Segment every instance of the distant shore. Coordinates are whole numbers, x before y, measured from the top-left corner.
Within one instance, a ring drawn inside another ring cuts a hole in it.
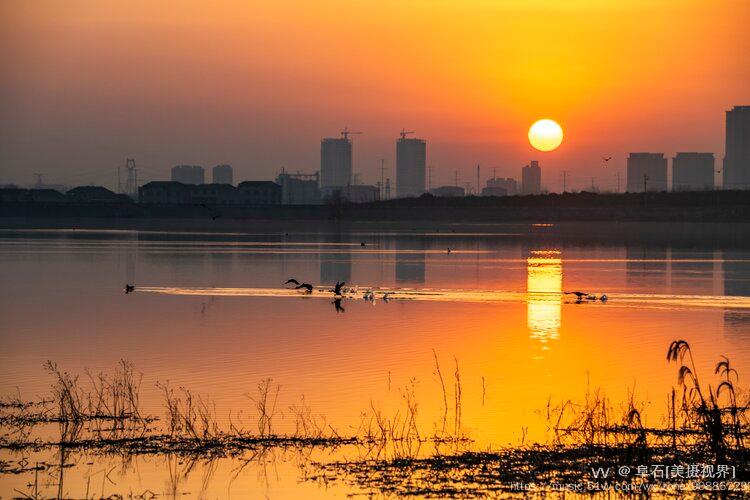
[[[750,191],[703,191],[699,192],[661,192],[612,194],[580,193],[550,194],[522,196],[442,198],[426,195],[419,198],[400,199],[358,204],[286,205],[247,206],[237,205],[152,205],[132,202],[126,203],[28,203],[0,202],[0,219],[24,220],[31,225],[40,220],[83,219],[131,220],[177,219],[220,223],[229,220],[282,221],[373,222],[385,223],[415,221],[434,223],[582,222],[587,221],[633,222],[750,222]]]
[[[184,232],[273,234],[331,232],[352,234],[352,238],[367,238],[355,234],[394,232],[446,239],[464,233],[495,235],[526,241],[588,242],[596,244],[651,244],[692,248],[746,248],[750,246],[750,192],[717,191],[697,193],[663,193],[604,195],[586,193],[493,198],[432,198],[404,199],[356,205],[270,206],[261,207],[223,206],[202,207],[198,206],[162,206],[131,203],[125,204],[0,204],[0,229],[13,230],[27,229],[120,230],[165,232]],[[211,214],[221,215],[214,219]]]

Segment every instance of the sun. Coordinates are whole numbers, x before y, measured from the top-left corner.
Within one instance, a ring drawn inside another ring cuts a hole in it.
[[[563,136],[563,131],[560,125],[552,119],[541,119],[534,123],[529,129],[528,136],[530,144],[537,150],[546,152],[554,150],[562,144]]]

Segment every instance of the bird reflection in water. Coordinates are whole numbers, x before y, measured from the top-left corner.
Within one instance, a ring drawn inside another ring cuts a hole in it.
[[[345,308],[341,305],[342,299],[341,297],[338,297],[333,300],[332,304],[333,304],[337,313],[341,312],[341,313],[345,312]]]
[[[537,340],[541,343],[542,352],[550,349],[549,341],[559,339],[561,320],[562,296],[562,261],[560,257],[560,251],[554,250],[547,251],[532,251],[531,256],[527,258],[527,325],[530,337]]]

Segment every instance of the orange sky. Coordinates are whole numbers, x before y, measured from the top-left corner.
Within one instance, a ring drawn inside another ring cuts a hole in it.
[[[395,138],[403,126],[428,141],[428,163],[434,165],[433,185],[452,183],[457,169],[462,182],[475,180],[474,164],[481,163],[486,177],[495,166],[499,175],[519,177],[520,167],[532,157],[541,160],[544,186],[560,190],[560,169],[570,170],[569,186],[590,185],[592,174],[601,188],[613,188],[627,151],[711,151],[723,157],[723,112],[736,104],[750,104],[750,2],[743,0],[600,0],[332,1],[78,1],[7,0],[0,5],[0,182],[31,183],[33,172],[44,172],[46,182],[114,184],[116,166],[134,156],[145,179],[166,178],[173,164],[233,164],[236,180],[272,178],[280,168],[318,170],[320,137],[336,135],[345,125],[365,133],[355,137],[355,170],[369,183],[379,178],[380,157],[394,178]],[[525,135],[530,124],[543,116],[558,120],[566,131],[565,143],[554,153],[532,152]],[[607,168],[601,166],[602,155],[616,156]]]

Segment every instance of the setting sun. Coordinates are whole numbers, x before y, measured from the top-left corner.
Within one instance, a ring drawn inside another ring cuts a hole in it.
[[[529,141],[534,148],[540,151],[551,151],[559,147],[563,139],[563,131],[559,124],[552,120],[548,119],[543,119],[534,123],[530,128],[528,134]]]

